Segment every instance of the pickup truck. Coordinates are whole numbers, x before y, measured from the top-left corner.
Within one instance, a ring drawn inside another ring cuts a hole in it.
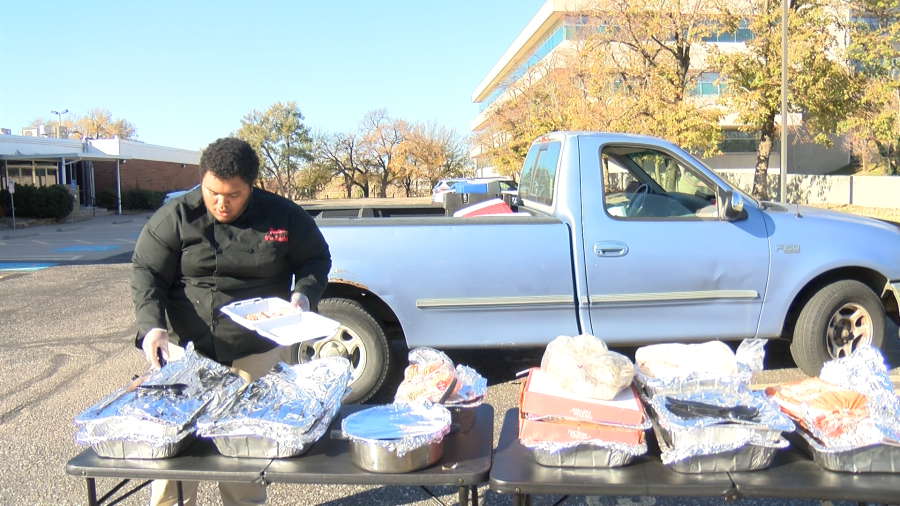
[[[751,337],[790,339],[793,359],[802,371],[815,376],[824,362],[866,345],[882,347],[888,317],[897,322],[900,296],[900,229],[894,224],[847,214],[790,204],[757,201],[738,190],[683,149],[660,139],[636,135],[582,132],[556,132],[535,139],[524,162],[519,183],[519,204],[515,213],[462,219],[437,215],[442,209],[392,206],[339,208],[309,207],[332,250],[333,266],[319,312],[343,323],[340,332],[331,338],[296,347],[298,361],[341,354],[353,363],[353,401],[364,401],[380,389],[391,366],[388,339],[403,339],[407,347],[470,348],[541,347],[560,335],[593,334],[612,346],[741,339]]]

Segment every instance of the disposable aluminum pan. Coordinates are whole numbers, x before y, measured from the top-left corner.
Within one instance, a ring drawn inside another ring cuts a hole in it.
[[[279,442],[273,439],[259,436],[222,436],[211,438],[221,454],[228,457],[259,458],[287,458],[300,456],[306,453],[313,443],[301,444],[299,447]]]
[[[732,472],[754,471],[768,468],[778,450],[787,446],[787,441],[782,438],[772,446],[767,446],[752,444],[746,444],[738,448],[712,453],[694,455],[665,464],[676,472],[688,474]],[[663,433],[655,423],[654,428],[660,449],[665,454],[673,451],[671,445],[666,441]]]
[[[586,468],[611,468],[624,466],[630,464],[634,457],[633,454],[612,448],[586,444],[552,451],[546,448],[536,447],[533,451],[536,462],[541,465],[551,467]]]
[[[900,473],[900,444],[886,442],[879,444],[847,449],[832,449],[824,447],[804,431],[799,429],[790,439],[816,462],[820,467],[832,471],[856,473]]]
[[[99,457],[122,459],[164,459],[178,455],[195,441],[196,437],[192,431],[185,437],[177,441],[161,445],[155,445],[150,443],[125,440],[110,439],[91,445]]]

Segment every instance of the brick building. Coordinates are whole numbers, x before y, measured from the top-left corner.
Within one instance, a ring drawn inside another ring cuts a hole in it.
[[[199,151],[179,149],[120,139],[75,140],[2,134],[0,138],[0,182],[5,189],[9,182],[39,186],[58,184],[74,187],[77,201],[82,207],[93,203],[100,190],[111,189],[121,199],[121,192],[136,188],[166,192],[190,188],[199,182]]]

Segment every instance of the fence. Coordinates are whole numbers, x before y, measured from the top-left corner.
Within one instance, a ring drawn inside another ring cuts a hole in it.
[[[851,204],[861,206],[900,209],[900,176],[843,176],[821,175],[790,175],[786,177],[785,191],[788,202],[804,204],[819,204],[823,203],[841,205]],[[731,171],[717,171],[718,175],[749,194],[752,189],[754,174],[750,171],[735,172]],[[775,198],[779,192],[779,176],[776,171],[767,175],[767,190],[771,200],[785,200]]]

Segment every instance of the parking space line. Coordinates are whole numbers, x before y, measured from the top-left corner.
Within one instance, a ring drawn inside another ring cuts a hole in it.
[[[75,242],[83,244],[93,244],[92,242],[80,240],[73,240],[73,242]]]
[[[44,245],[48,245],[49,243],[43,241],[33,240],[32,241],[32,242]]]

